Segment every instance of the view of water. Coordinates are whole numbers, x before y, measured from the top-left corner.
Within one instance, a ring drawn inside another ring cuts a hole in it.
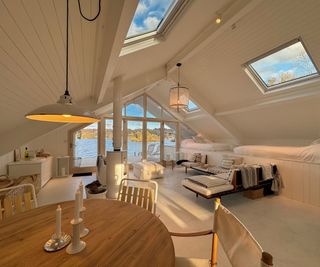
[[[97,155],[97,139],[80,139],[76,138],[75,143],[75,158],[91,158],[95,159]],[[128,160],[130,161],[136,159],[141,159],[142,149],[142,142],[136,142],[128,141]],[[169,141],[165,141],[165,154],[170,152],[170,154],[173,153],[175,146],[175,142]],[[160,150],[156,148],[158,147],[153,148],[149,146],[154,144],[158,145],[160,142],[148,142],[148,145],[149,149],[146,150],[156,157]],[[105,145],[107,151],[113,151],[112,140],[108,139]]]

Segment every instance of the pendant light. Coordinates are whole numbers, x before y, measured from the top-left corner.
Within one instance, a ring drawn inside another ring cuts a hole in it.
[[[189,98],[189,89],[186,87],[180,85],[180,68],[182,64],[181,63],[177,63],[176,65],[178,69],[178,81],[177,86],[171,88],[170,91],[169,96],[170,94],[170,107],[171,107],[175,109],[179,112],[179,110],[187,107],[188,106]]]
[[[26,118],[31,120],[51,122],[70,123],[93,123],[99,121],[95,114],[84,110],[81,106],[76,105],[72,102],[72,98],[69,93],[68,86],[69,53],[69,0],[66,0],[67,4],[66,12],[66,82],[66,86],[64,94],[60,97],[56,104],[52,104],[46,105],[36,109],[25,115]],[[101,8],[101,0],[99,0],[99,10],[97,14],[94,18],[90,19],[85,17],[82,13],[80,4],[80,0],[78,0],[79,7],[80,13],[82,17],[89,21],[93,21],[99,16]]]

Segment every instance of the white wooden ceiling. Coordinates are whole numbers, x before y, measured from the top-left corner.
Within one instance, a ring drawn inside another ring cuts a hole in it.
[[[70,0],[70,92],[77,102],[88,103],[97,108],[112,101],[112,94],[109,90],[112,78],[120,75],[124,77],[123,88],[124,95],[131,94],[162,79],[176,80],[176,72],[169,72],[177,61],[183,61],[182,80],[191,90],[192,99],[201,106],[204,112],[203,118],[194,117],[194,127],[198,127],[207,136],[220,140],[233,138],[243,143],[282,143],[271,140],[287,140],[301,144],[319,136],[320,132],[318,119],[309,117],[320,112],[320,107],[317,103],[320,85],[317,83],[287,92],[281,92],[266,96],[261,94],[241,68],[241,64],[299,36],[303,39],[316,64],[320,67],[320,25],[319,21],[320,0],[272,0],[268,1],[254,0],[206,0],[192,1],[165,38],[160,44],[129,54],[118,57],[138,0],[102,0],[102,12],[98,21],[89,23],[80,18],[76,0]],[[65,67],[65,0],[0,0],[0,137],[7,136],[16,128],[23,133],[24,114],[39,106],[55,102],[64,91]],[[92,15],[96,12],[98,0],[81,0],[85,14]],[[216,13],[222,10],[226,11],[226,19],[219,27],[213,23]],[[201,128],[208,120],[208,115],[212,120],[212,127]],[[103,99],[103,103],[94,106],[98,98]],[[187,118],[188,123],[192,125],[192,118]],[[256,127],[260,121],[262,126]]]

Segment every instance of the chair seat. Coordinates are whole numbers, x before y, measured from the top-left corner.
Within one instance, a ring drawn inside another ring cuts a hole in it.
[[[176,257],[175,260],[175,267],[210,267],[210,263],[208,259],[192,258],[188,258]]]

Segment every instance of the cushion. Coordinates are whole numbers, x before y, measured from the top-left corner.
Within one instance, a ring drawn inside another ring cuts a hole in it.
[[[201,162],[201,157],[202,159],[201,153],[193,153],[192,160],[194,162]]]
[[[199,185],[208,188],[223,185],[229,182],[228,181],[227,179],[221,179],[220,177],[203,175],[195,175],[197,176],[193,176],[186,178],[186,179]]]
[[[196,184],[186,179],[185,178],[182,182],[182,185],[192,190],[208,197],[209,197],[214,194],[223,192],[228,191],[230,191],[234,189],[234,187],[233,185],[228,183],[221,185],[213,187],[207,188]]]
[[[197,162],[183,162],[181,165],[188,168],[195,167],[199,166],[201,163]]]
[[[225,169],[230,169],[234,163],[234,160],[232,159],[222,159],[221,162],[220,167],[224,168]]]

